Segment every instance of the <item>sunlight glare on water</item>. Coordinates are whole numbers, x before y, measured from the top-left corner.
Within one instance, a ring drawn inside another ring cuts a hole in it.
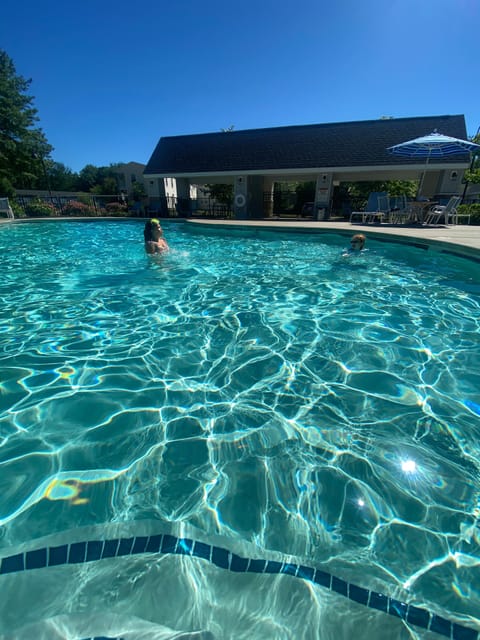
[[[369,251],[360,256],[341,257],[348,238],[332,235],[309,238],[291,234],[195,232],[173,223],[163,225],[172,252],[158,259],[144,255],[141,221],[93,222],[14,224],[0,230],[2,273],[0,284],[0,435],[1,545],[5,547],[54,532],[85,525],[149,519],[190,523],[204,532],[255,543],[260,549],[291,554],[357,581],[361,586],[389,591],[406,584],[418,602],[434,602],[452,613],[477,615],[480,607],[480,575],[457,566],[462,553],[479,557],[480,473],[480,315],[480,278],[478,264],[443,254],[368,239]]]

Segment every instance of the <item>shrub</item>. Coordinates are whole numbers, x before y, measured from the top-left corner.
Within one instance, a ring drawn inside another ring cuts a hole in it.
[[[72,200],[63,205],[62,214],[66,216],[94,216],[95,212],[94,208],[90,205],[86,204],[76,200]]]
[[[463,204],[457,207],[458,214],[462,215],[463,214],[468,214],[471,216],[470,220],[470,224],[475,225],[480,225],[480,203],[473,203],[471,204]]]
[[[107,203],[105,208],[108,214],[109,213],[115,213],[126,214],[127,212],[127,206],[119,202],[109,202],[111,203]]]
[[[26,215],[24,209],[20,203],[14,198],[13,198],[9,200],[9,202],[15,218],[22,218],[26,217]]]
[[[25,207],[25,215],[29,217],[48,217],[57,215],[57,210],[53,204],[43,201],[39,199],[34,199],[29,202]]]

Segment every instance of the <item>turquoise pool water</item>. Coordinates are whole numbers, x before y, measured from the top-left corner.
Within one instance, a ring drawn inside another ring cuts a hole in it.
[[[172,252],[161,259],[144,256],[141,222],[17,223],[0,228],[1,275],[0,286],[0,544],[2,549],[79,527],[146,520],[180,524],[267,552],[300,558],[364,587],[403,597],[455,619],[479,622],[480,598],[480,264],[443,253],[368,239],[369,251],[360,256],[341,257],[349,238],[333,235],[311,237],[261,232],[205,233],[177,224],[164,224]]]

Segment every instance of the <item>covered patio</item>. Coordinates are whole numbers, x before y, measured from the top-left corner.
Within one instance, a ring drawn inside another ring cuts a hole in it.
[[[308,215],[314,219],[325,219],[331,214],[335,191],[345,182],[419,180],[425,169],[425,163],[423,159],[394,157],[388,151],[389,147],[436,130],[452,137],[467,138],[464,115],[434,116],[306,125],[166,137],[160,139],[144,171],[150,202],[156,204],[160,213],[164,210],[165,195],[162,191],[165,178],[176,178],[178,199],[177,212],[185,216],[194,213],[196,204],[190,196],[190,185],[224,184],[233,186],[232,210],[234,218],[241,220],[271,218],[274,214],[274,195],[284,183],[314,183],[313,198]],[[422,194],[436,201],[443,200],[461,193],[463,172],[469,167],[469,155],[466,153],[444,159],[434,159],[429,163],[422,185]]]

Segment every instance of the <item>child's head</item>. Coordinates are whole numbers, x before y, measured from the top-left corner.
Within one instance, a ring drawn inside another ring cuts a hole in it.
[[[158,219],[152,218],[146,222],[144,229],[144,236],[145,242],[151,241],[155,241],[155,237],[162,235],[162,231],[160,223]]]
[[[364,247],[366,239],[366,237],[362,234],[357,234],[352,237],[351,242],[351,246],[352,250],[357,251],[361,251]]]

